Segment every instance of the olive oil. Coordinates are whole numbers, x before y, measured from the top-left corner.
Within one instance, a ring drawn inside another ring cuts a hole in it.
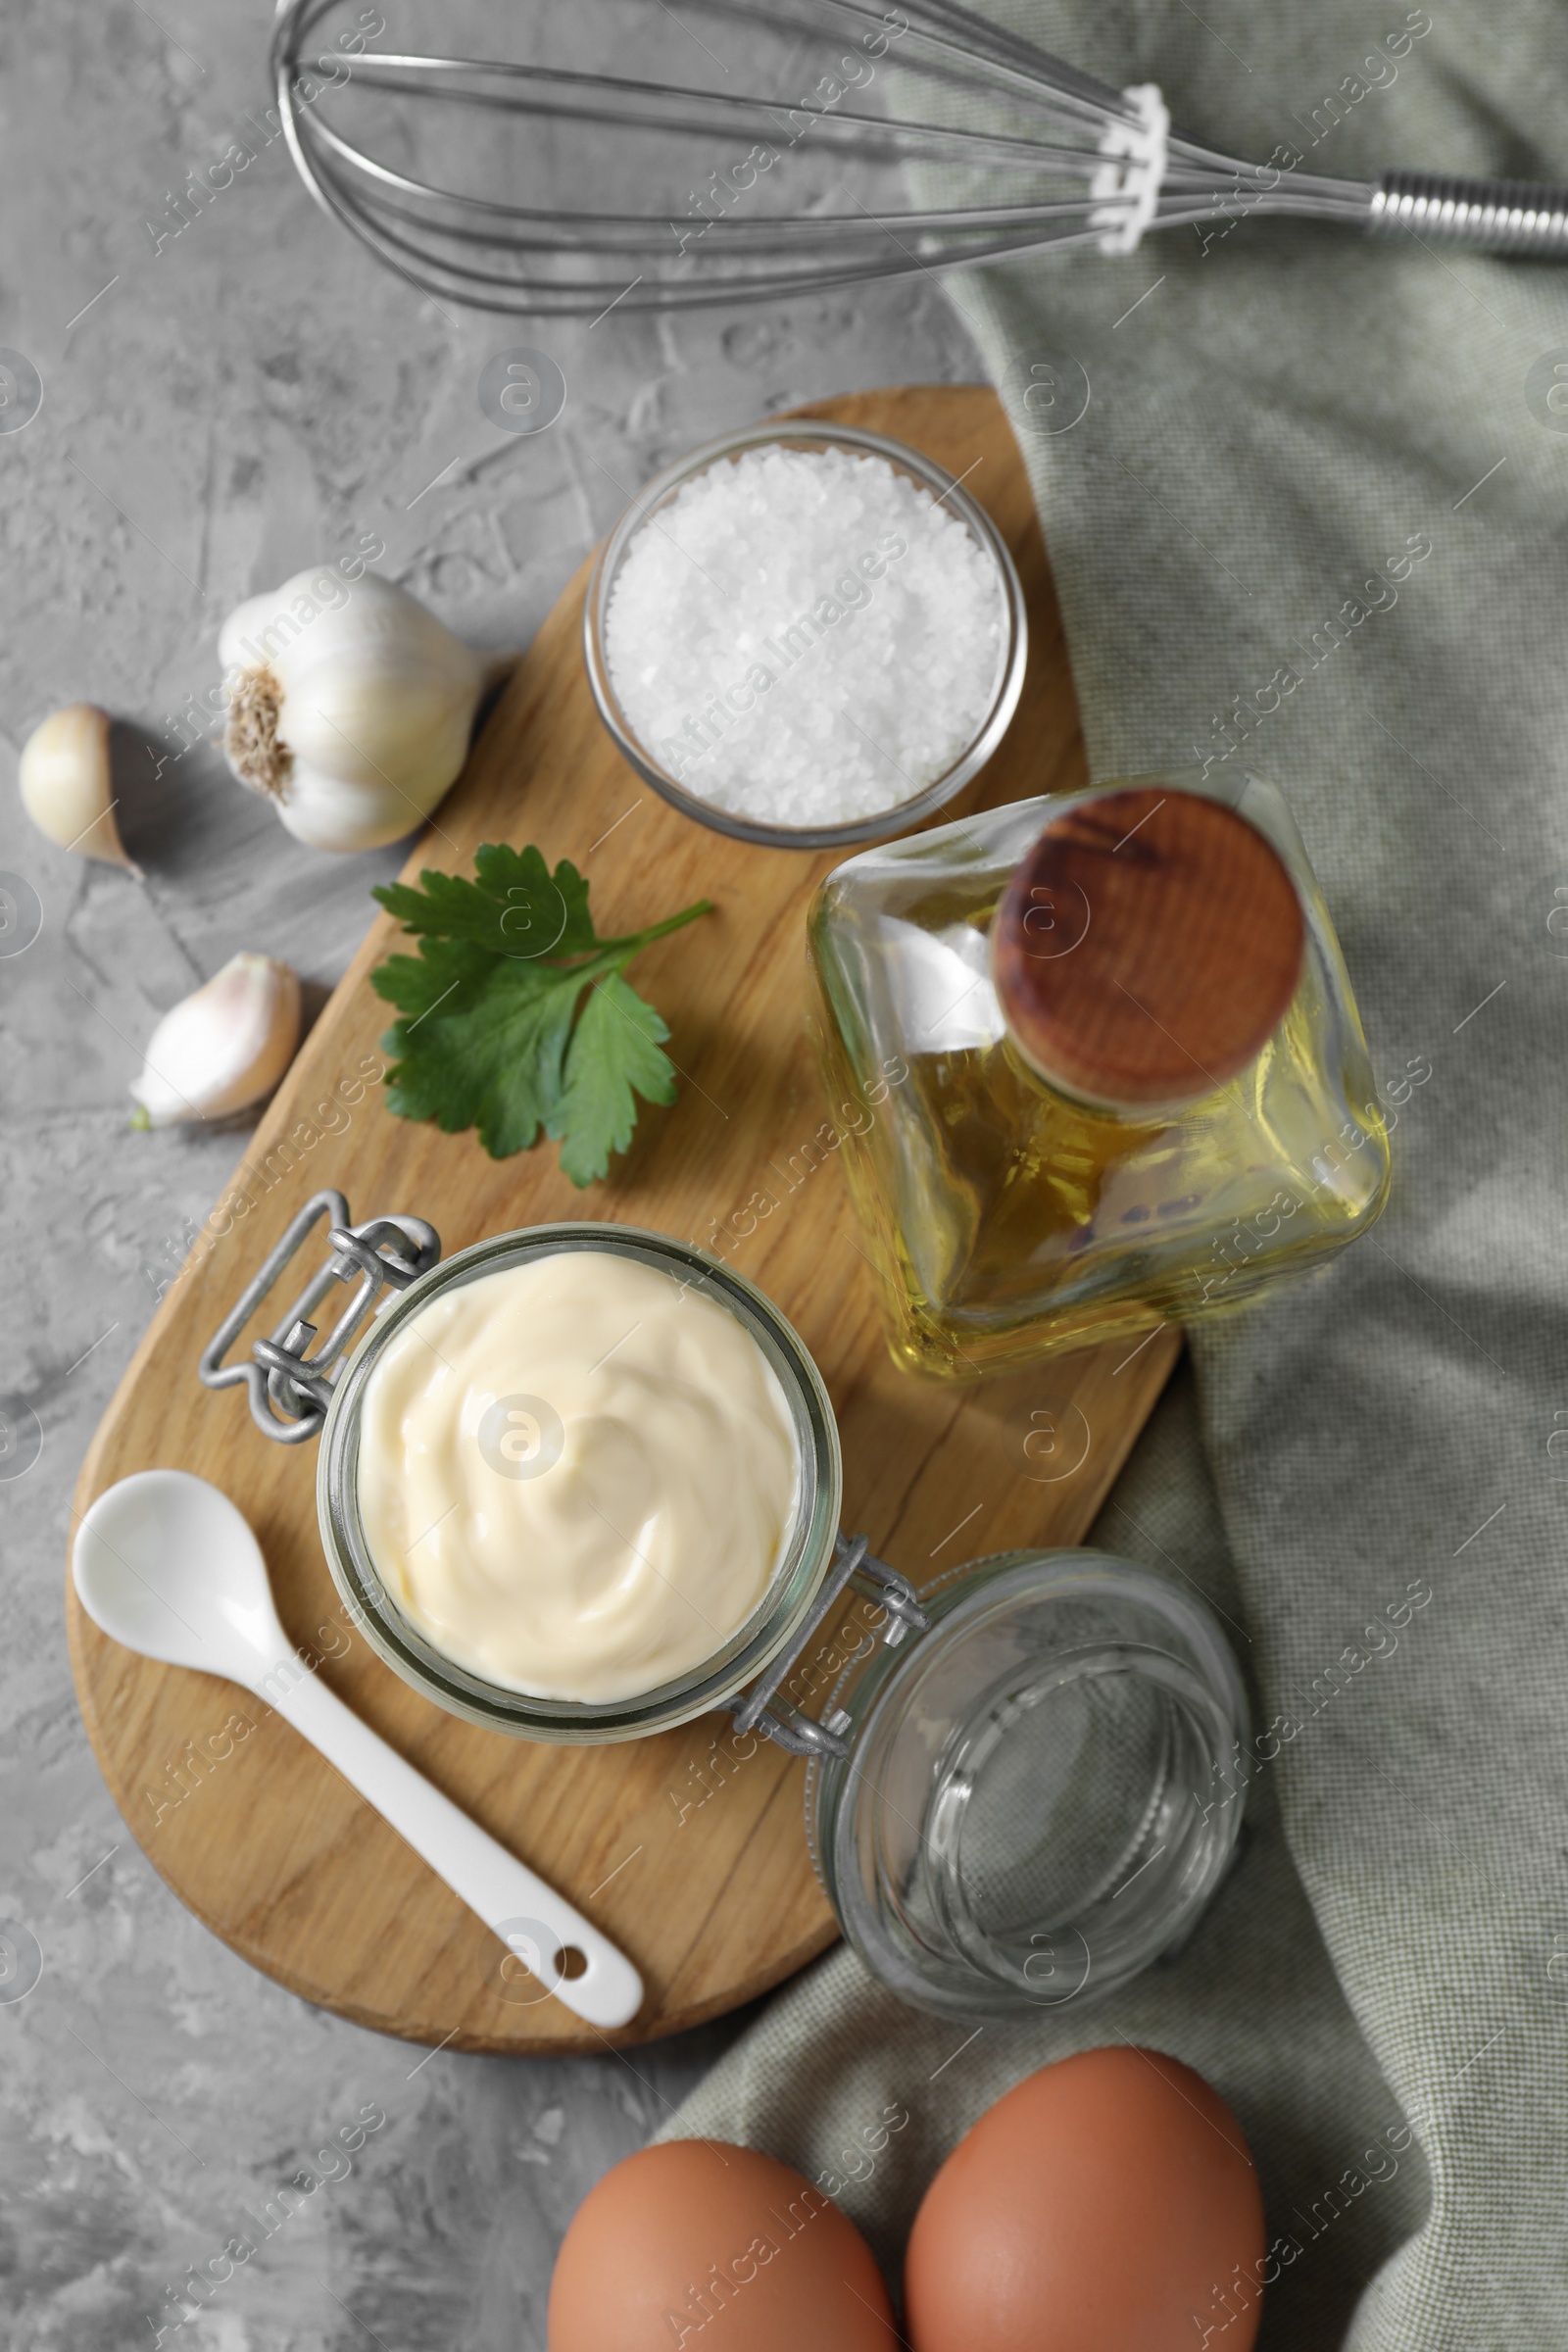
[[[1190,1019],[1191,1053],[1154,1004],[1147,939],[1134,994],[1201,1091],[1153,1104],[1069,1089],[1038,1066],[1038,1035],[1003,1002],[992,936],[1035,838],[1069,809],[1109,815],[1134,789],[1166,804],[1195,792],[1197,779],[1147,780],[1073,799],[1017,805],[855,858],[827,879],[813,909],[809,939],[820,1003],[819,1043],[833,1096],[895,1052],[909,1069],[877,1124],[844,1159],[879,1275],[894,1355],[911,1369],[963,1378],[1108,1337],[1128,1338],[1239,1306],[1268,1283],[1321,1263],[1374,1220],[1388,1192],[1389,1146],[1342,956],[1304,853],[1280,795],[1253,779],[1226,807],[1258,830],[1284,868],[1300,907],[1299,962],[1283,1015],[1240,1070],[1221,1071]],[[1038,906],[1029,985],[1046,987],[1051,1020],[1094,1014],[1099,986],[1127,995],[1107,904],[1086,911],[1057,882]],[[1227,909],[1183,899],[1168,952],[1226,956]],[[1081,1078],[1095,1048],[1052,1031],[1051,1047]],[[1072,993],[1061,986],[1067,960],[1083,952],[1101,919],[1095,969],[1079,963]],[[1186,871],[1180,892],[1193,896],[1203,872]]]

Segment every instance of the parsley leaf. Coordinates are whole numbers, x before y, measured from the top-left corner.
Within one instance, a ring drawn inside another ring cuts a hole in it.
[[[598,946],[587,905],[589,884],[564,860],[552,876],[540,851],[531,845],[519,853],[505,845],[484,845],[475,854],[475,880],[434,871],[421,872],[419,888],[398,884],[377,888],[372,895],[412,932],[469,940],[502,956],[531,959],[547,956],[564,958]]]
[[[637,1117],[635,1096],[667,1105],[675,1099],[674,1068],[660,1048],[670,1032],[657,1011],[613,970],[592,988],[573,1033],[565,1060],[565,1089],[547,1126],[551,1137],[562,1140],[561,1166],[576,1185],[583,1186],[605,1171],[611,1152],[625,1151]]]
[[[667,1104],[675,1099],[675,1069],[662,1049],[670,1032],[658,1012],[623,979],[624,968],[643,948],[711,909],[706,900],[644,931],[601,942],[588,909],[588,883],[564,860],[552,873],[538,849],[486,845],[476,851],[474,880],[426,870],[418,886],[378,886],[372,896],[418,939],[418,954],[390,956],[372,975],[372,987],[403,1015],[385,1037],[388,1106],[399,1116],[432,1121],[447,1133],[475,1127],[485,1151],[498,1159],[531,1147],[542,1132],[561,1144],[561,1166],[578,1188],[606,1175],[612,1153],[627,1149],[637,1118],[637,1100]]]

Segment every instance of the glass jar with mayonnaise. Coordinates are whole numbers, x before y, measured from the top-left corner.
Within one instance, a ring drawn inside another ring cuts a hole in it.
[[[303,1209],[204,1353],[200,1376],[212,1388],[246,1382],[257,1425],[285,1444],[319,1436],[318,1517],[329,1572],[371,1644],[396,1672],[446,1710],[515,1737],[593,1743],[641,1737],[752,1695],[751,1723],[799,1752],[832,1751],[836,1743],[778,1689],[792,1651],[849,1584],[884,1604],[892,1638],[923,1620],[908,1585],[840,1538],[841,1461],[835,1418],[818,1370],[791,1326],[759,1289],[707,1254],[661,1234],[604,1223],[555,1224],[491,1238],[438,1263],[439,1240],[418,1218],[390,1217],[353,1229],[341,1195],[319,1194]],[[322,1216],[335,1253],[249,1363],[224,1365],[228,1346]],[[314,1314],[335,1280],[360,1284],[337,1328],[313,1352]]]
[[[845,1931],[870,1969],[901,1997],[939,2011],[1001,2017],[1094,1996],[1183,1942],[1233,1861],[1244,1800],[1248,1699],[1223,1633],[1203,1602],[1147,1571],[1090,1550],[1014,1552],[953,1570],[922,1603],[909,1583],[840,1533],[841,1460],[834,1412],[816,1365],[788,1322],[757,1287],[704,1252],[661,1234],[605,1223],[553,1224],[485,1240],[439,1263],[439,1238],[418,1218],[390,1216],[353,1227],[341,1194],[320,1193],[301,1211],[204,1352],[199,1375],[210,1388],[245,1383],[258,1426],[286,1445],[318,1437],[318,1514],[330,1575],[370,1643],[401,1678],[447,1711],[516,1738],[585,1744],[637,1739],[717,1708],[811,1762],[806,1824],[819,1874]],[[324,1216],[332,1254],[248,1363],[223,1361],[279,1274]],[[806,1711],[804,1654],[852,1589],[872,1606],[819,1720]],[[334,1284],[357,1281],[354,1298],[320,1345],[312,1318]]]

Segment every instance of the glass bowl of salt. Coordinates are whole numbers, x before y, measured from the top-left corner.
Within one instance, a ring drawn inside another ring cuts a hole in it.
[[[587,592],[583,626],[587,674],[602,719],[632,768],[683,812],[729,835],[767,846],[817,850],[899,834],[948,804],[996,751],[1020,698],[1027,649],[1027,619],[1016,571],[997,526],[944,466],[891,438],[850,426],[784,419],[750,425],[703,447],[655,477],[628,509],[601,550]]]

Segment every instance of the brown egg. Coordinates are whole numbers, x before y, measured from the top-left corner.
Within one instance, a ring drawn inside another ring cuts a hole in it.
[[[683,2141],[649,2147],[618,2164],[589,2192],[567,2230],[555,2268],[548,2314],[548,2352],[899,2352],[890,2302],[874,2259],[859,2232],[832,2201],[792,2169],[754,2150],[718,2142]]]
[[[1167,2056],[1123,2045],[1076,2054],[1026,2079],[979,2119],[933,2180],[916,2216],[906,2258],[906,2325],[914,2352],[1188,2352],[1211,2339],[1217,2352],[1250,2352],[1257,2329],[1265,2269],[1263,2205],[1250,2153],[1236,2118],[1202,2078]]]

